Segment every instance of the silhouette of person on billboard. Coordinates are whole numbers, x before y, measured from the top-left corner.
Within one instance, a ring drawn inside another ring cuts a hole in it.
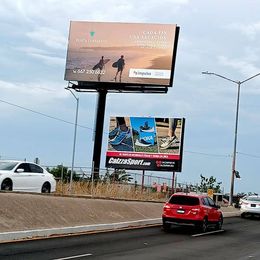
[[[121,78],[122,74],[125,64],[124,55],[121,55],[120,59],[116,62],[117,71],[115,76],[114,80],[117,81],[117,77],[119,73],[119,82],[121,82]]]
[[[91,69],[95,70],[99,70],[98,74],[97,72],[98,77],[98,81],[100,81],[101,77],[101,72],[104,68],[105,67],[105,63],[108,62],[109,59],[104,60],[104,56],[102,56],[98,63]]]

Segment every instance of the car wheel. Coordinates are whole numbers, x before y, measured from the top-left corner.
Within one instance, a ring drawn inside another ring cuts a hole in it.
[[[223,216],[221,215],[219,220],[216,224],[216,230],[221,230],[222,229],[223,221]]]
[[[163,222],[163,229],[165,232],[169,232],[171,228],[171,224]]]
[[[41,191],[43,193],[50,193],[50,188],[51,190],[50,184],[47,182],[43,184]]]
[[[241,218],[246,218],[246,214],[244,213],[242,213],[241,216]]]
[[[1,186],[1,190],[10,191],[12,191],[12,187],[13,189],[12,185],[12,181],[10,179],[6,179],[2,182]]]
[[[208,222],[206,218],[204,218],[201,224],[200,229],[201,232],[204,233],[207,231],[208,227]]]

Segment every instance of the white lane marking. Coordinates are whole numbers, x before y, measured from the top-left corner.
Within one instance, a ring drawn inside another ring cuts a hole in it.
[[[223,228],[222,230],[219,230],[208,232],[197,234],[191,236],[194,237],[195,237],[207,235],[217,233],[224,232]]]
[[[68,256],[70,257],[58,258],[52,260],[63,260],[74,259],[88,256],[92,256],[92,254],[82,254],[83,255]]]

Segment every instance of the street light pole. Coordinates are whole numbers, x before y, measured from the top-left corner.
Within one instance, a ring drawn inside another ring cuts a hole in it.
[[[245,83],[245,82],[250,80],[260,75],[260,73],[258,73],[251,77],[243,81],[236,81],[223,76],[222,75],[211,72],[206,71],[201,74],[212,75],[219,77],[237,84],[238,91],[237,92],[236,114],[235,123],[235,130],[234,143],[234,147],[232,159],[231,179],[230,189],[229,204],[230,205],[232,205],[234,190],[234,182],[236,170],[236,160],[237,138],[238,122],[239,108],[240,96],[240,92],[241,84]]]
[[[78,115],[79,99],[79,98],[75,96],[75,95],[71,90],[70,88],[65,88],[65,89],[70,91],[70,92],[74,97],[76,100],[76,114],[74,128],[74,137],[73,146],[72,161],[71,172],[70,176],[69,191],[71,194],[72,190],[72,184],[74,168],[75,151],[76,141],[77,127]]]

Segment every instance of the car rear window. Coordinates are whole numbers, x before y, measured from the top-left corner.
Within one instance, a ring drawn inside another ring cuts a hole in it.
[[[170,204],[187,205],[192,206],[199,205],[199,198],[195,197],[185,196],[172,196],[170,200],[169,201]]]

